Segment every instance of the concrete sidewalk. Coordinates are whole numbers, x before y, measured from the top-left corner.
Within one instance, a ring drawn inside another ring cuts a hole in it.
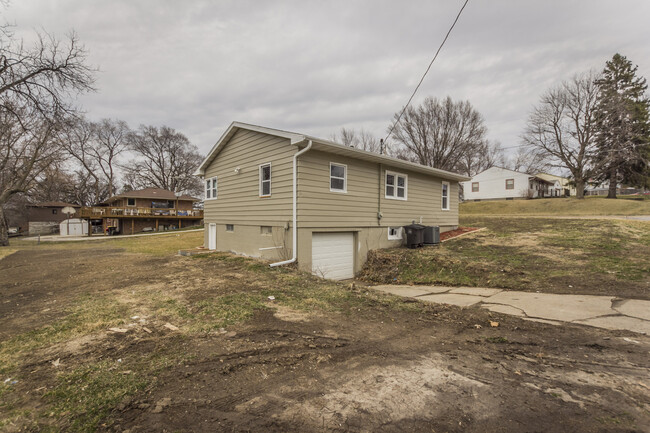
[[[648,335],[650,334],[650,300],[622,299],[610,296],[571,295],[522,292],[488,288],[390,285],[382,285],[373,287],[381,291],[397,295],[435,303],[451,304],[464,307],[477,306],[496,312],[517,316],[524,319],[559,325],[563,323],[574,323],[615,330],[627,330]]]

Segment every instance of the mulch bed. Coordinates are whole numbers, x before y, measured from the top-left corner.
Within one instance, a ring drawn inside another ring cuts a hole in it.
[[[445,232],[440,234],[440,240],[443,241],[448,240],[461,235],[467,233],[479,230],[481,228],[469,227],[459,227],[458,229],[450,231]]]

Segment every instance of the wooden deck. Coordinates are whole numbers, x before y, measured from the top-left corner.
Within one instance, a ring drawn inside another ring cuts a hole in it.
[[[203,210],[170,209],[131,207],[97,207],[82,207],[78,214],[80,218],[88,218],[92,219],[107,218],[149,218],[172,219],[203,219]]]

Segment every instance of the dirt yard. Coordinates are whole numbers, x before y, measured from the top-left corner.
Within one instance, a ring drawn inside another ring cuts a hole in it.
[[[519,218],[464,216],[460,221],[463,226],[485,229],[435,246],[412,250],[401,248],[372,251],[360,278],[370,283],[387,284],[414,284],[489,287],[522,291],[568,294],[603,295],[640,299],[650,299],[650,222],[582,219]]]
[[[477,310],[424,304],[377,293],[363,286],[325,282],[290,269],[272,270],[257,261],[218,253],[196,258],[126,252],[107,243],[100,248],[71,245],[50,250],[46,245],[18,252],[0,260],[0,431],[219,432],[347,432],[548,432],[555,431],[650,432],[650,337],[577,326],[558,327]]]

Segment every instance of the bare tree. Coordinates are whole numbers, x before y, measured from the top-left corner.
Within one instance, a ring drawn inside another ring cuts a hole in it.
[[[483,171],[495,166],[501,166],[505,165],[505,156],[499,142],[491,142],[487,140],[468,149],[462,156],[456,168],[459,172],[471,177]]]
[[[593,159],[595,151],[595,130],[594,113],[597,95],[597,88],[595,81],[598,77],[593,71],[585,74],[575,76],[569,81],[565,81],[559,86],[551,89],[544,94],[539,103],[530,115],[522,138],[531,151],[544,153],[549,159],[549,164],[554,167],[568,169],[576,185],[577,193],[577,198],[583,198],[585,184],[588,180],[598,169]]]
[[[60,151],[54,139],[58,124],[35,113],[29,118],[16,107],[9,111],[0,110],[0,246],[8,246],[8,237],[4,206],[16,194],[30,192],[40,175],[60,157]]]
[[[353,147],[362,150],[377,153],[383,152],[383,153],[388,155],[389,151],[385,146],[383,150],[381,147],[380,140],[369,132],[362,129],[358,131],[353,129],[349,129],[342,127],[338,136],[336,133],[331,136],[332,141],[338,142],[346,146]]]
[[[109,196],[116,193],[115,177],[116,159],[127,148],[129,135],[131,132],[126,122],[121,120],[103,119],[101,121],[92,124],[94,144],[91,148],[91,152],[98,166],[102,172],[108,184],[108,188]]]
[[[78,165],[84,173],[78,172],[77,175],[84,184],[84,189],[94,186],[94,192],[90,196],[87,192],[79,192],[87,197],[93,196],[99,202],[116,193],[117,187],[117,176],[118,156],[124,152],[129,144],[129,136],[131,132],[126,122],[120,120],[104,119],[96,123],[90,122],[82,117],[78,116],[69,120],[65,128],[62,128],[59,137],[60,144]]]
[[[203,159],[196,148],[183,134],[165,126],[159,127],[142,125],[130,138],[131,142],[130,150],[134,152],[137,159],[131,163],[124,166],[126,174],[125,180],[132,188],[156,187],[178,192],[200,194],[202,190],[202,185],[199,179],[192,175]]]
[[[0,35],[0,109],[12,114],[19,122],[31,112],[38,112],[41,116],[48,117],[60,116],[64,113],[70,114],[76,111],[71,102],[74,95],[83,92],[94,90],[93,69],[86,65],[86,52],[74,32],[69,35],[65,43],[46,33],[37,35],[37,42],[28,48],[9,31],[2,31]]]
[[[4,25],[0,29],[0,246],[9,245],[3,207],[13,195],[28,192],[44,169],[58,157],[59,149],[54,138],[64,116],[75,113],[76,109],[72,103],[74,95],[93,90],[93,69],[86,65],[86,51],[79,43],[77,37],[73,32],[64,43],[49,34],[39,34],[36,43],[29,48]]]
[[[546,153],[532,150],[524,147],[519,147],[516,153],[508,163],[508,168],[516,171],[533,175],[547,171],[552,167],[548,159]]]
[[[485,146],[487,130],[482,116],[471,105],[468,101],[455,102],[449,97],[443,100],[429,97],[418,107],[409,106],[405,111],[401,120],[394,128],[392,136],[402,147],[395,152],[399,157],[425,165],[446,170],[460,170],[463,166],[463,160],[468,153],[473,153]],[[399,112],[394,117],[398,118]]]

